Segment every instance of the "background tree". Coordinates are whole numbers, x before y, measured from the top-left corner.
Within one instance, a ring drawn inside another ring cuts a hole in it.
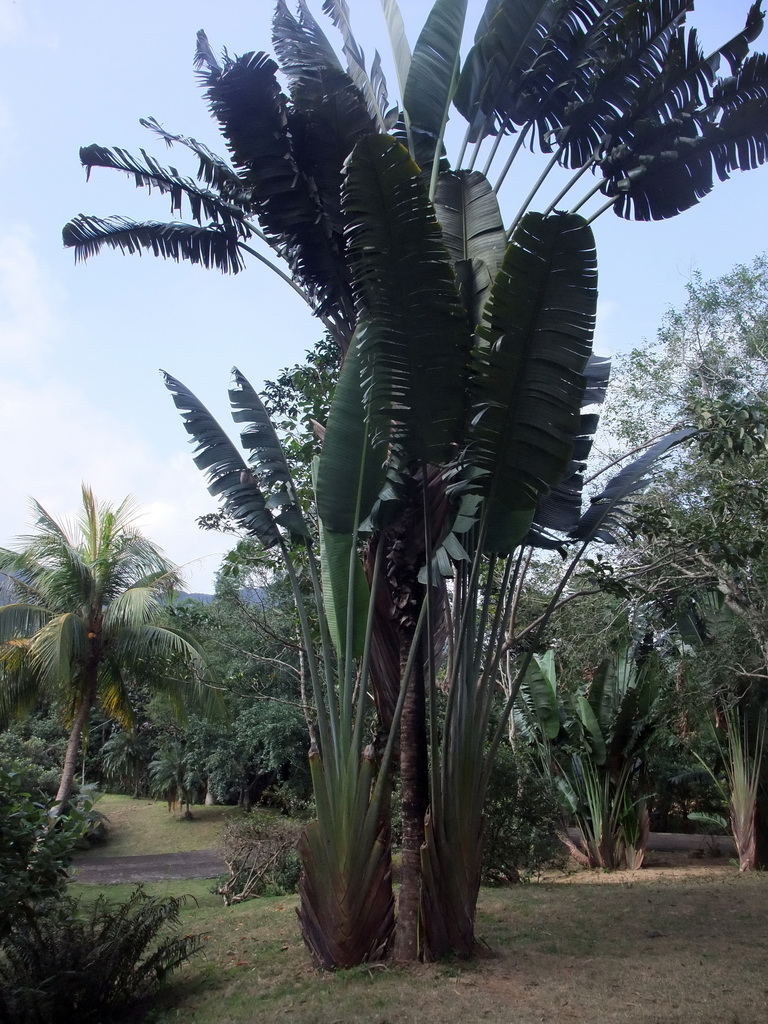
[[[700,427],[695,439],[677,454],[637,506],[618,547],[590,565],[590,580],[605,593],[613,588],[634,628],[655,627],[678,660],[676,689],[678,712],[686,708],[690,719],[679,721],[679,733],[702,729],[718,701],[722,712],[740,702],[748,724],[746,745],[759,747],[768,678],[768,563],[766,557],[768,458],[765,439],[768,420],[768,264],[763,255],[718,279],[706,282],[697,273],[689,284],[686,306],[668,313],[654,342],[637,348],[618,362],[618,385],[608,399],[609,443],[614,449],[648,445],[660,431],[685,421]],[[756,843],[758,862],[768,857],[768,812],[764,777],[759,793]],[[717,748],[701,734],[700,739],[717,765]],[[723,733],[721,750],[731,749]]]
[[[149,663],[155,667],[174,658],[187,669],[184,677],[158,674],[155,685],[171,694],[180,709],[186,699],[213,709],[216,693],[203,682],[205,662],[198,644],[178,631],[158,624],[163,596],[179,583],[178,574],[157,548],[134,527],[135,509],[128,498],[115,508],[97,501],[89,488],[82,487],[82,508],[71,527],[58,523],[35,501],[36,533],[24,538],[18,551],[0,549],[0,571],[8,577],[20,599],[0,607],[0,712],[3,718],[32,710],[40,700],[56,701],[69,725],[69,736],[56,802],[58,810],[67,803],[72,789],[78,749],[91,710],[99,703],[106,713],[130,728],[133,717],[129,694],[129,679]]]

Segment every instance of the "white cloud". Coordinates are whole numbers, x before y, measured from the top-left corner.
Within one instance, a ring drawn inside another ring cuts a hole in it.
[[[16,365],[30,368],[30,362],[36,363],[60,332],[53,311],[53,301],[59,298],[56,287],[47,281],[33,249],[30,237],[24,229],[17,228],[0,236],[0,358],[6,371]]]

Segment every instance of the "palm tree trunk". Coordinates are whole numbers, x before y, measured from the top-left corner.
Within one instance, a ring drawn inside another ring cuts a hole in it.
[[[78,709],[70,734],[66,750],[61,780],[55,799],[55,803],[50,812],[52,818],[58,817],[67,810],[73,786],[79,748],[84,728],[93,703],[88,695],[82,701]]]
[[[755,832],[755,869],[768,869],[768,793],[765,786],[768,781],[768,771],[763,771],[763,784],[758,792],[756,804],[754,828]]]
[[[420,909],[421,905],[421,852],[425,836],[424,827],[429,798],[424,659],[418,656],[415,663],[402,715],[400,729],[400,770],[402,793],[402,862],[394,952],[397,960],[417,960],[421,953]],[[410,646],[403,636],[401,655],[404,670]]]

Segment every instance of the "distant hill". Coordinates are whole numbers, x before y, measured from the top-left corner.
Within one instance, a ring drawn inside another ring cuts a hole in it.
[[[244,588],[241,592],[241,596],[244,602],[250,604],[259,604],[263,605],[267,603],[267,590],[262,588]],[[19,600],[18,594],[15,593],[11,582],[7,577],[0,574],[0,605],[11,603]],[[207,606],[214,600],[214,595],[205,593],[182,593],[177,594],[177,600],[192,600]]]
[[[256,604],[265,605],[268,601],[268,591],[264,588],[243,588],[240,593],[242,600],[248,604]],[[180,593],[177,600],[189,600],[196,601],[202,604],[207,605],[213,601],[215,595],[202,593]]]

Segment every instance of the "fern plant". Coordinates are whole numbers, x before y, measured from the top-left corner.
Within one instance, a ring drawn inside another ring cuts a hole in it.
[[[101,894],[91,905],[83,906],[80,900],[66,897],[41,907],[37,918],[16,923],[0,947],[0,1020],[17,1024],[46,1024],[68,1020],[88,1024],[120,1020],[151,994],[175,970],[202,948],[200,936],[169,934],[179,924],[179,915],[188,898],[151,897],[139,885],[125,902],[114,903]]]

